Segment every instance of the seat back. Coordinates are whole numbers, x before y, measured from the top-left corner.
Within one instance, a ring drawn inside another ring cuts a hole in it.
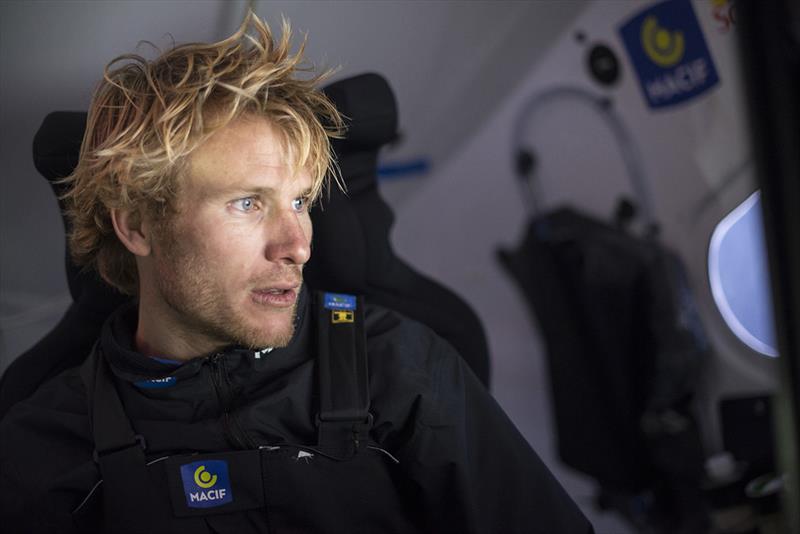
[[[393,213],[380,194],[377,181],[379,150],[397,137],[397,107],[392,91],[385,79],[377,74],[365,74],[332,84],[324,90],[348,119],[348,133],[345,139],[334,143],[340,168],[347,185],[347,194],[333,187],[328,198],[323,200],[323,208],[312,211],[314,227],[314,246],[311,260],[305,270],[306,279],[311,287],[328,288],[364,295],[368,301],[397,311],[428,326],[453,345],[482,383],[488,387],[490,375],[488,346],[482,324],[470,306],[457,295],[439,283],[417,272],[394,253],[389,236],[394,219]]]

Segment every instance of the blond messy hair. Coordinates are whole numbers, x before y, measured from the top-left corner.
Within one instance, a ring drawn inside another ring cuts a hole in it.
[[[69,186],[64,198],[72,229],[68,239],[73,259],[79,266],[96,269],[106,282],[130,296],[138,292],[138,274],[134,257],[115,235],[110,214],[111,209],[141,209],[163,217],[172,212],[188,156],[217,130],[246,113],[266,118],[279,131],[294,166],[308,170],[313,177],[312,200],[329,184],[331,175],[340,184],[329,139],[342,136],[343,126],[341,115],[317,87],[332,71],[313,75],[303,58],[305,39],[296,54],[291,55],[291,28],[285,19],[282,23],[282,38],[275,43],[269,26],[251,11],[233,36],[213,44],[195,43],[175,47],[151,61],[134,54],[119,56],[106,65],[104,75],[93,96],[76,171],[63,180]],[[305,79],[296,78],[296,73],[310,73]]]

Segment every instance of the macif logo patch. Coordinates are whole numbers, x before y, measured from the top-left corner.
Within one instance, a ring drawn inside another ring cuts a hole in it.
[[[173,376],[169,376],[163,378],[146,380],[134,382],[134,385],[140,388],[145,389],[158,389],[165,388],[173,386],[176,382],[176,378]]]
[[[233,502],[233,498],[228,471],[227,461],[222,460],[204,460],[180,466],[180,472],[187,504],[190,508],[210,508]]]
[[[619,30],[629,56],[637,73],[646,101],[651,108],[661,108],[671,106],[698,96],[713,87],[720,81],[690,0],[667,0],[642,11],[623,25]]]

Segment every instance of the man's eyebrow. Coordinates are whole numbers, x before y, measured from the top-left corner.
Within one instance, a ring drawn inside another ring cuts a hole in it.
[[[218,188],[214,193],[215,195],[224,196],[234,194],[250,194],[262,196],[268,196],[276,191],[276,188],[258,185],[248,186],[247,183]],[[310,196],[313,191],[312,187],[308,187],[300,192],[300,196]]]
[[[274,193],[276,189],[268,186],[249,186],[246,184],[241,185],[234,185],[226,188],[223,190],[227,193],[244,193],[261,195]]]

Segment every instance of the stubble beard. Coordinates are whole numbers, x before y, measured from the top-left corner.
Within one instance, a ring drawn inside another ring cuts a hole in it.
[[[156,260],[158,290],[183,332],[175,334],[204,337],[217,346],[239,345],[254,349],[269,347],[284,347],[293,339],[297,310],[297,299],[290,310],[282,312],[290,316],[285,327],[272,329],[249,322],[245,310],[233,308],[236,302],[228,298],[218,279],[203,259],[169,233],[161,235]],[[296,276],[302,279],[302,268]]]

